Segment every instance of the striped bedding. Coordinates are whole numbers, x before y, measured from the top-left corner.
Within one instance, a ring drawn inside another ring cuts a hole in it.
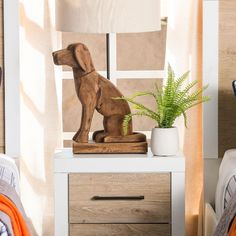
[[[236,149],[232,149],[226,151],[222,160],[219,171],[219,176],[216,190],[215,203],[216,216],[218,223],[216,227],[215,231],[213,235],[216,236],[226,236],[230,227],[230,224],[234,218],[236,214]]]
[[[10,185],[15,188],[15,189],[18,194],[20,193],[19,188],[19,174],[18,169],[13,159],[4,154],[0,154],[0,179],[5,181]]]
[[[19,195],[19,174],[17,166],[15,164],[14,160],[6,155],[2,154],[0,154],[0,181],[5,181],[3,182],[8,184],[8,185],[13,187],[18,195]],[[2,212],[0,212],[0,236],[11,236],[13,235],[13,231],[11,226],[11,222],[8,216]],[[1,190],[1,185],[0,188]]]
[[[219,169],[219,176],[216,190],[215,201],[215,205],[216,215],[218,220],[220,219],[223,213],[236,189],[236,149],[226,150]]]
[[[224,209],[227,208],[228,205],[234,193],[235,195],[236,193],[236,174],[232,176],[229,181],[226,187],[224,195]]]
[[[8,236],[11,234],[8,233],[6,225],[0,220],[0,236]]]

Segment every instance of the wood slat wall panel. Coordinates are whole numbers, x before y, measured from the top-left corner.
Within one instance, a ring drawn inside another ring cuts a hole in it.
[[[106,70],[106,38],[105,34],[82,34],[70,32],[63,32],[62,35],[62,47],[65,48],[70,44],[72,43],[76,43],[80,42],[85,44],[88,47],[92,57],[95,68],[100,71],[105,70]],[[64,70],[71,70],[71,68],[66,66],[63,66]]]
[[[219,0],[220,5],[219,16],[219,56],[219,105],[218,109],[219,123],[219,157],[223,157],[224,152],[228,149],[232,148],[236,148],[236,99],[233,94],[231,85],[232,81],[236,79],[236,23],[236,1],[232,0]]]
[[[135,33],[117,34],[117,66],[118,70],[163,70],[164,68],[165,57],[166,41],[166,33],[167,27],[164,25],[162,25],[162,30],[160,31],[144,33]]]

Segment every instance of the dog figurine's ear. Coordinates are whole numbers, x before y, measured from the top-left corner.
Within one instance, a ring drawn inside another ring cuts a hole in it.
[[[74,55],[77,62],[84,72],[90,72],[94,70],[95,70],[90,53],[87,47],[83,44],[77,44],[74,49]]]

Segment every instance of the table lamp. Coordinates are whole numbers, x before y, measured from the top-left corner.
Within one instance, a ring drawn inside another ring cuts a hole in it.
[[[161,29],[160,10],[160,0],[89,0],[56,0],[56,30],[67,32],[90,33],[106,33],[107,65],[107,78],[110,78],[109,52],[110,42],[109,33],[125,33],[146,32],[157,31]]]

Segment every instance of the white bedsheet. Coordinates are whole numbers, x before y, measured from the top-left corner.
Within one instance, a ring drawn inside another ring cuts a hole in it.
[[[19,196],[20,191],[19,190],[19,172],[14,160],[14,159],[4,154],[0,154],[0,179],[4,180],[5,181],[15,188],[15,189]]]
[[[232,150],[227,150],[224,155],[223,159],[220,166],[219,173],[219,177],[216,190],[215,201],[215,208],[216,212],[217,220],[219,220],[224,210],[224,199],[226,188],[228,184],[228,183],[233,176],[236,175],[236,149],[230,149]]]

